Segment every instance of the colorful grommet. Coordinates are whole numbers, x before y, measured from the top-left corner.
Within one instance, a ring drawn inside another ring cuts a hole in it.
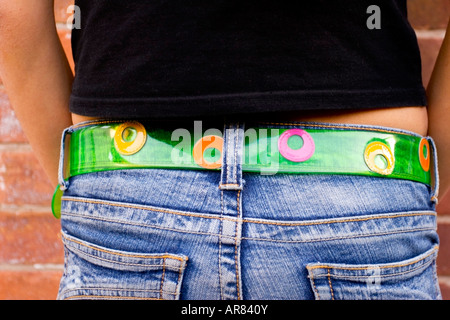
[[[291,129],[284,132],[280,137],[278,141],[278,145],[279,151],[283,157],[290,161],[297,162],[303,162],[311,158],[315,151],[315,144],[313,139],[310,134],[303,130],[299,129]],[[288,141],[290,137],[295,135],[300,136],[303,140],[303,145],[300,149],[294,150],[288,146]]]
[[[120,125],[116,130],[114,138],[115,147],[118,152],[124,155],[131,155],[135,154],[141,150],[145,143],[147,138],[146,128],[139,122],[127,122]]]
[[[378,142],[373,142],[367,145],[364,155],[365,161],[370,170],[379,174],[384,175],[388,175],[392,173],[394,169],[395,163],[394,155],[389,147],[385,144],[377,141]],[[377,155],[383,157],[386,162],[385,167],[380,167],[376,162]]]
[[[200,166],[206,169],[216,169],[221,167],[222,163],[221,158],[214,162],[210,162],[204,159],[204,153],[206,149],[211,148],[217,149],[222,155],[223,143],[223,138],[215,135],[208,135],[198,140],[193,149],[193,157],[195,162]]]
[[[419,151],[418,149],[419,155],[419,159],[421,166],[424,171],[428,172],[430,168],[430,146],[428,141],[426,138],[422,138],[419,145]]]

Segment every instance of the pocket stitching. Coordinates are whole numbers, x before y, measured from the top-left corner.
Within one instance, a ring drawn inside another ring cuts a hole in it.
[[[77,292],[80,290],[102,290],[112,292],[118,292],[118,296],[110,295],[82,294],[65,297],[64,300],[80,298],[82,297],[89,298],[103,298],[126,299],[155,300],[163,300],[163,295],[169,295],[175,298],[180,294],[182,276],[185,269],[188,256],[179,256],[167,254],[148,254],[148,255],[119,252],[112,250],[104,249],[95,245],[91,245],[75,238],[69,236],[62,232],[63,239],[67,242],[65,246],[65,252],[71,251],[76,254],[87,257],[97,260],[124,266],[137,267],[146,269],[157,268],[162,269],[161,283],[159,289],[155,290],[128,288],[112,288],[99,286],[93,287],[84,287],[68,288],[60,293],[62,297],[71,292]],[[88,248],[93,251],[102,252],[112,256],[126,257],[131,258],[143,259],[144,261],[155,260],[154,264],[142,264],[126,262],[96,255],[82,250],[72,244],[77,244],[82,247]],[[169,291],[164,289],[165,283],[166,268],[178,273],[175,288]],[[133,297],[121,296],[119,292],[130,292],[159,293],[159,297]],[[167,259],[177,261],[175,266],[167,263]],[[156,263],[157,259],[163,259],[162,263]],[[69,242],[73,245],[68,246]]]
[[[386,278],[404,275],[421,269],[425,269],[432,265],[434,261],[432,260],[431,260],[426,263],[416,267],[416,268],[400,272],[390,274],[380,275],[377,277],[382,278]],[[316,278],[320,278],[327,277],[329,278],[330,287],[331,285],[330,277],[338,279],[343,279],[354,280],[360,278],[366,278],[366,276],[360,275],[362,276],[335,275],[331,275],[330,272],[331,269],[338,269],[336,268],[325,268],[328,270],[327,275],[323,274],[316,275]],[[367,269],[369,268],[363,268],[365,269],[360,269],[362,270]],[[382,268],[384,267],[379,267]]]
[[[159,267],[162,265],[158,264],[147,264],[143,265],[134,263],[127,263],[108,259],[96,256],[89,253],[84,252],[76,248],[68,248],[69,251],[87,256],[88,256],[97,260],[119,264],[124,266],[143,267]],[[176,271],[180,272],[184,269],[183,265],[178,266],[180,267],[171,267],[171,269],[175,269]],[[165,274],[165,258],[163,258],[163,270]],[[153,257],[149,257],[149,259],[153,259]],[[158,259],[158,257],[155,258]],[[109,253],[111,252],[106,252]]]
[[[332,300],[336,300],[334,298],[334,293],[332,285],[331,278],[330,269],[328,269],[328,275],[327,273],[328,278],[328,282],[330,289]]]
[[[396,264],[388,264],[380,266],[377,266],[381,269],[395,268],[404,267],[417,263],[418,263],[428,258],[437,252],[439,248],[439,246],[434,246],[432,250],[425,256],[421,257],[420,258],[410,262],[401,264],[402,263]],[[309,270],[319,269],[321,268],[326,269],[347,270],[364,270],[368,268],[367,266],[365,267],[344,267],[334,266],[331,264],[320,264],[322,265],[307,266],[308,271]],[[419,268],[423,266],[422,264],[418,269]]]
[[[113,250],[109,251],[95,246],[92,246],[72,238],[68,238],[64,233],[62,233],[62,237],[69,242],[77,243],[77,244],[93,250],[96,250],[104,253],[125,257],[144,259],[164,259],[164,261],[168,258],[180,261],[183,264],[179,267],[182,267],[184,262],[185,262],[189,259],[186,257],[184,258],[173,255],[168,254],[160,255],[151,255],[153,256],[145,255],[129,254],[112,251]],[[116,261],[104,259],[104,260],[109,261],[116,262]],[[86,255],[86,253],[80,250],[79,251]],[[72,249],[71,247],[69,250]]]
[[[119,296],[97,295],[84,295],[80,294],[78,295],[71,295],[63,299],[65,300],[76,299],[76,298],[87,297],[97,298],[101,297],[105,298],[124,299],[150,300],[163,300],[162,298],[144,297],[135,297]],[[114,289],[106,287],[80,287],[68,289],[62,292],[61,297],[71,292],[76,292],[80,290],[103,290],[120,292],[126,290],[124,289]],[[126,289],[128,291],[137,292],[160,293],[160,290],[148,290],[130,289]],[[163,293],[171,295],[175,297],[177,296],[177,292],[168,292],[166,291]]]

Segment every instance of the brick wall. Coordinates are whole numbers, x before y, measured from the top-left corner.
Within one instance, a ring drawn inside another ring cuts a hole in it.
[[[63,250],[60,239],[59,221],[53,218],[50,209],[53,186],[48,183],[45,175],[39,166],[12,110],[0,78],[0,299],[55,299],[63,265]],[[427,83],[445,32],[445,28],[450,12],[450,0],[409,0],[410,18],[417,32],[422,53],[424,82]],[[441,237],[441,249],[438,261],[438,268],[444,299],[450,299],[450,199],[445,203],[441,203],[439,207],[438,230]],[[55,12],[59,34],[65,49],[70,57],[70,32],[65,25],[68,15],[65,10],[74,0],[55,0]]]
[[[443,39],[450,14],[450,0],[408,0],[409,6],[409,16],[418,37],[423,63],[423,76],[425,85],[427,84]],[[438,206],[438,232],[441,240],[440,251],[437,262],[440,279],[441,288],[444,299],[450,300],[450,198],[445,201],[441,201]]]

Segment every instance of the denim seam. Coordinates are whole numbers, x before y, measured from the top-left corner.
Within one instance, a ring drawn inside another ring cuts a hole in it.
[[[282,222],[260,221],[247,219],[243,219],[242,222],[254,224],[276,225],[281,226],[305,226],[340,223],[355,222],[368,221],[378,219],[387,219],[403,217],[424,216],[437,216],[436,212],[432,211],[426,211],[420,212],[415,213],[395,214],[385,214],[372,217],[360,218],[353,218],[331,219],[333,220],[324,219],[324,221],[310,222],[297,222],[293,223],[287,222],[286,223]],[[217,220],[237,221],[233,218],[221,217],[213,217],[200,214],[166,210],[162,209],[150,208],[143,206],[114,203],[99,200],[68,198],[63,198],[62,201],[69,201],[86,203],[103,205],[117,207],[127,208],[147,211],[151,211],[164,213],[185,216]]]
[[[63,212],[63,214],[76,217],[81,217],[87,219],[91,219],[104,222],[124,224],[129,225],[142,227],[149,228],[153,228],[162,230],[192,234],[211,236],[217,236],[220,238],[220,234],[204,232],[196,231],[187,231],[179,229],[169,228],[156,225],[152,225],[137,223],[132,223],[128,221],[118,220],[112,219],[108,219],[97,217],[92,217],[84,215],[77,214],[73,214],[68,212]],[[233,237],[227,236],[223,236],[221,237],[230,238],[235,238]]]
[[[119,253],[102,249],[100,248],[93,247],[75,240],[74,239],[70,239],[65,236],[62,234],[63,238],[70,242],[77,243],[77,244],[88,248],[109,254],[114,255],[126,257],[145,259],[167,259],[167,258],[175,260],[182,262],[186,261],[186,259],[167,254],[158,256],[159,255],[148,257],[150,256],[140,255],[135,255],[131,254]],[[112,261],[113,263],[113,260],[106,260],[108,261]],[[80,252],[82,252],[81,249]]]
[[[419,228],[415,229],[412,229],[400,231],[396,231],[380,233],[362,234],[351,236],[345,236],[329,238],[305,239],[307,240],[277,240],[266,238],[257,238],[243,237],[242,240],[261,241],[271,242],[276,243],[310,243],[322,241],[330,241],[341,240],[361,238],[370,237],[381,236],[395,234],[408,233],[412,232],[429,231],[434,231],[434,228]]]
[[[334,298],[334,293],[331,280],[330,269],[328,269],[328,282],[329,286],[332,299],[332,300],[336,300]]]
[[[284,243],[303,243],[308,242],[329,241],[346,239],[350,239],[375,236],[380,236],[384,235],[404,233],[424,231],[432,231],[436,228],[415,228],[417,229],[400,230],[389,232],[380,233],[362,234],[357,235],[353,236],[345,236],[329,238],[322,238],[302,240],[277,240],[269,238],[263,238],[241,237],[242,240],[262,241]],[[178,229],[162,227],[162,226],[142,224],[138,223],[132,223],[128,221],[101,218],[99,217],[92,217],[78,214],[74,214],[67,212],[63,212],[63,214],[73,216],[113,223],[117,223],[138,226],[142,227],[159,229],[164,230],[192,234],[204,235],[211,236],[215,236],[234,239],[236,237],[224,236],[220,234],[204,232],[194,231],[189,231]],[[236,221],[231,219],[217,219],[221,221],[223,220]]]
[[[237,219],[235,223],[235,266],[236,276],[237,296],[237,300],[241,300],[240,296],[240,292],[239,281],[240,281],[238,261],[239,256],[238,253],[238,226],[240,215],[240,204],[239,206],[240,198],[240,190],[238,190],[237,193]]]
[[[118,299],[121,300],[163,300],[159,298],[149,298],[135,297],[117,296],[97,295],[77,295],[75,296],[70,296],[64,299],[65,300],[70,300],[75,299],[82,298],[86,299],[86,297],[94,299],[105,298],[116,300]],[[84,290],[87,288],[80,288],[80,290]]]
[[[321,300],[320,295],[316,286],[315,277],[314,279],[314,275],[312,272],[310,275],[310,279],[312,284],[313,290],[314,291],[317,298],[317,300]]]
[[[439,246],[434,246],[432,251],[427,255],[424,257],[419,258],[421,259],[417,259],[408,263],[399,264],[391,265],[379,266],[380,269],[386,269],[404,267],[418,263],[428,258],[434,254],[436,253],[436,252],[439,248]],[[366,267],[336,267],[331,265],[323,264],[324,265],[310,266],[306,267],[310,270],[324,268],[322,269],[327,269],[348,270],[365,270],[368,268]]]
[[[86,199],[74,198],[68,198],[66,197],[61,200],[64,201],[81,202],[83,203],[96,204],[117,207],[135,209],[140,210],[158,212],[170,214],[200,218],[219,220],[223,219],[219,217],[213,217],[205,215],[199,214],[168,210],[164,209],[151,208],[143,206],[127,204],[115,203],[99,200]],[[233,220],[232,218],[228,220]]]
[[[162,300],[163,294],[163,289],[165,273],[165,259],[163,259],[163,265],[161,278],[160,285],[159,296]]]
[[[114,263],[115,264],[127,266],[142,267],[142,268],[151,267],[161,267],[161,265],[159,264],[153,264],[145,265],[133,263],[130,263],[120,262],[104,258],[99,257],[85,252],[75,248],[68,248],[68,250],[73,252],[76,253],[88,256],[97,260]],[[178,267],[174,267],[170,268],[175,270],[172,271],[177,271],[179,272],[184,269],[182,265]]]
[[[74,291],[85,290],[97,290],[116,291],[129,291],[147,293],[160,293],[160,290],[143,289],[123,288],[119,288],[99,287],[78,287],[76,288],[72,288],[64,291],[62,294],[66,294]],[[170,292],[166,291],[163,293],[175,296],[178,294],[175,292]]]
[[[197,218],[201,218],[214,220],[218,220],[223,221],[221,220],[231,221],[233,222],[237,220],[235,218],[219,217],[213,217],[200,214],[188,213],[187,212],[171,211],[163,209],[150,208],[131,205],[125,204],[112,203],[104,201],[98,200],[81,199],[71,198],[62,198],[62,201],[73,202],[80,202],[85,203],[102,205],[118,207],[125,208],[141,210],[158,212],[176,215],[192,217]],[[64,212],[64,213],[73,215],[74,216],[78,214],[74,213]],[[251,221],[247,221],[250,223],[252,223]],[[84,216],[83,214],[79,216]],[[242,222],[248,222],[244,221]],[[223,207],[222,210],[223,212]]]
[[[186,270],[186,264],[183,269],[181,268],[179,269],[177,283],[176,288],[175,286],[176,291],[175,291],[178,296],[180,295],[181,288],[182,282],[182,276],[184,272],[185,268]]]
[[[353,222],[359,222],[375,220],[384,219],[392,219],[404,217],[429,216],[436,216],[435,212],[430,211],[430,212],[413,213],[397,214],[387,214],[364,218],[352,218],[332,219],[323,221],[311,222],[301,222],[291,223],[285,222],[287,223],[279,222],[259,221],[244,219],[243,222],[249,223],[269,225],[286,226],[307,226],[329,224],[335,224]]]
[[[70,300],[80,298],[84,298],[85,300],[87,296],[88,297],[94,299],[101,299],[101,298],[105,299],[105,298],[113,300],[161,300],[163,299],[155,298],[145,298],[133,297],[113,296],[103,296],[95,295],[97,296],[89,295],[80,295],[76,296],[72,296],[64,299],[65,300]]]
[[[219,236],[218,234],[219,240],[219,255],[218,259],[219,273],[219,280],[220,296],[220,300],[223,300],[223,294],[222,281],[221,264],[222,244],[222,237],[223,225],[223,221],[221,218],[219,230]],[[224,208],[223,201],[224,203],[223,196],[223,190],[221,190],[221,211],[222,217],[224,214]]]
[[[345,236],[329,238],[323,238],[300,240],[278,240],[267,238],[262,238],[242,237],[241,240],[262,241],[277,243],[309,243],[323,241],[329,241],[360,238],[386,235],[395,234],[415,232],[426,231],[434,231],[436,228],[417,228],[415,229],[411,229],[400,231],[396,231],[380,233],[363,234],[352,236]],[[224,236],[220,234],[211,233],[194,231],[188,231],[177,229],[161,227],[161,226],[141,224],[137,223],[131,223],[127,221],[99,218],[100,217],[91,217],[75,214],[67,213],[63,213],[65,214],[75,216],[107,222],[125,224],[158,229],[176,232],[209,236],[214,236],[234,239],[234,237]]]
[[[405,275],[410,273],[421,269],[425,269],[432,265],[434,261],[434,259],[412,269],[403,271],[401,272],[397,272],[390,274],[381,275],[377,275],[378,278],[387,278],[394,277],[402,275]],[[362,276],[340,275],[331,275],[330,272],[331,269],[338,269],[340,268],[329,267],[327,268],[325,267],[328,271],[327,275],[323,273],[319,274],[315,274],[316,278],[322,278],[326,276],[328,278],[342,279],[353,280],[362,278],[365,279],[368,277],[361,275]],[[380,267],[381,270],[384,267]],[[384,269],[388,268],[389,270],[389,267],[384,268]],[[363,269],[367,269],[369,268],[365,268]],[[396,267],[391,267],[394,268]]]

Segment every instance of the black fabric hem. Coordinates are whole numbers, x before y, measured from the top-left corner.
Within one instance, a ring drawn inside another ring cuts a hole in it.
[[[347,91],[343,92],[323,91],[296,91],[216,95],[158,98],[135,98],[131,99],[123,98],[104,99],[100,98],[85,98],[72,95],[70,99],[70,111],[76,114],[84,116],[110,118],[169,118],[211,116],[220,116],[276,112],[288,111],[317,110],[357,110],[409,106],[426,106],[427,102],[424,88],[416,89],[401,89],[381,91]]]

